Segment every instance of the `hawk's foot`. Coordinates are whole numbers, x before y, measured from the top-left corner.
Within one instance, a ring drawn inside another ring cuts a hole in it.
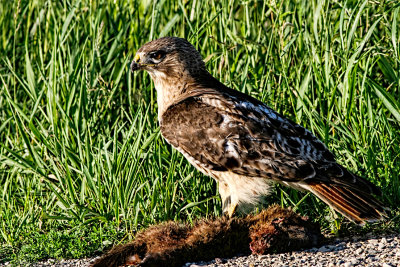
[[[232,203],[228,208],[228,214],[229,218],[232,218],[235,213],[237,209],[238,205],[237,203]]]

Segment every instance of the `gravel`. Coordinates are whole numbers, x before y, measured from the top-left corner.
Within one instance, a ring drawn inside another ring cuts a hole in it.
[[[342,266],[346,267],[355,266],[378,266],[389,267],[400,266],[400,234],[382,237],[369,237],[369,239],[358,237],[348,238],[334,241],[330,244],[315,248],[305,250],[286,253],[265,255],[255,255],[236,257],[229,259],[216,259],[210,262],[187,263],[184,267],[191,267],[206,266],[210,267],[233,266],[277,266],[281,267],[286,266]]]
[[[229,259],[217,258],[209,262],[185,263],[184,267],[194,267],[207,266],[211,267],[230,266],[278,266],[282,267],[289,266],[342,266],[346,267],[355,266],[378,266],[389,267],[400,266],[400,234],[381,237],[355,237],[337,240],[317,248],[313,248],[305,250],[286,253],[256,256],[258,255],[242,256],[234,257]],[[94,258],[88,259],[66,260],[57,261],[53,259],[29,265],[35,267],[48,266],[62,267],[73,266],[87,266],[92,262]],[[11,265],[6,263],[0,266],[4,266]]]

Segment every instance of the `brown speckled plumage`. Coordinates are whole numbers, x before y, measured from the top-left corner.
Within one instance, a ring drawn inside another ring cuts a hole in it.
[[[155,84],[158,96],[159,112],[158,116],[163,137],[178,150],[198,169],[217,180],[225,211],[237,205],[239,209],[249,204],[254,205],[261,199],[262,195],[267,194],[270,181],[278,182],[297,189],[310,191],[340,213],[357,223],[382,219],[384,212],[383,205],[371,195],[379,194],[380,190],[368,181],[350,172],[336,162],[332,153],[309,131],[277,113],[261,102],[251,97],[227,87],[210,75],[198,51],[186,40],[174,37],[166,37],[147,43],[138,50],[136,60],[132,64],[132,70],[144,69],[149,72]]]

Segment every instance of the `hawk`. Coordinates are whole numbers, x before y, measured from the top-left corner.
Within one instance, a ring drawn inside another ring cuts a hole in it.
[[[149,73],[154,83],[157,92],[158,118],[162,135],[166,141],[185,156],[187,160],[203,173],[212,177],[218,182],[218,189],[222,200],[223,210],[231,217],[236,210],[245,211],[260,202],[270,190],[272,181],[300,190],[310,191],[332,208],[354,222],[361,224],[382,219],[385,215],[385,208],[373,195],[379,194],[380,190],[370,182],[352,173],[336,162],[333,154],[308,130],[281,115],[256,99],[226,86],[220,82],[208,72],[200,54],[187,40],[175,37],[164,37],[144,44],[137,52],[131,65],[131,72],[142,69]]]

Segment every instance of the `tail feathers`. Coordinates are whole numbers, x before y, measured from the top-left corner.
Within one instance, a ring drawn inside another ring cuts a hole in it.
[[[349,219],[357,223],[362,225],[366,222],[375,222],[384,219],[386,216],[384,205],[370,194],[357,189],[333,184],[312,183],[308,184],[308,189],[331,207]]]

